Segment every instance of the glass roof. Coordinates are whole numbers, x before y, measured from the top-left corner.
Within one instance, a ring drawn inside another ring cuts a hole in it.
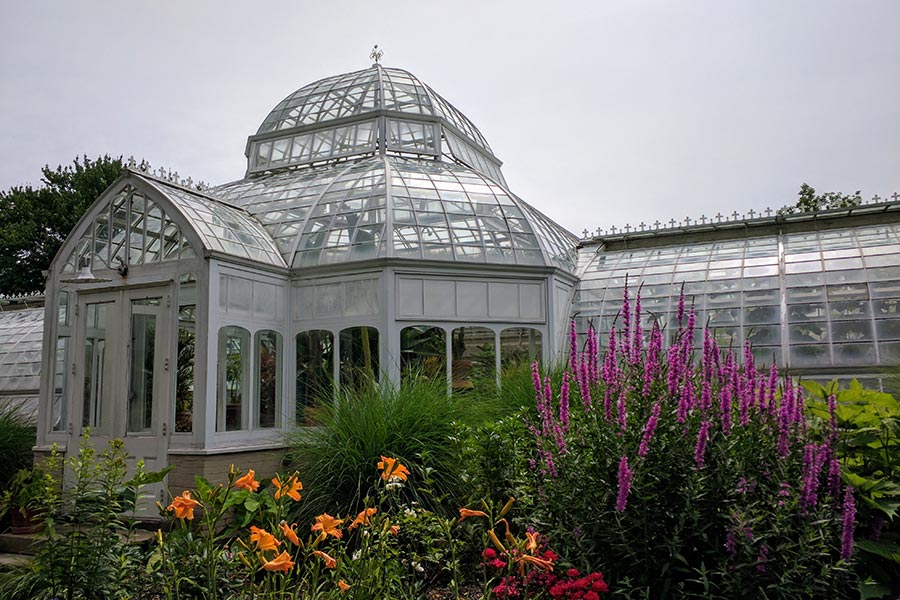
[[[678,297],[682,284],[687,298],[698,312],[697,324],[710,323],[721,346],[740,347],[746,341],[752,342],[757,359],[800,369],[858,368],[894,364],[900,359],[900,224],[890,224],[683,245],[607,251],[589,245],[581,249],[580,263],[585,265],[573,308],[584,331],[588,318],[600,332],[608,331],[620,309],[626,274],[633,293],[640,286],[646,326],[654,319],[674,332]]]
[[[298,171],[288,171],[250,178],[215,188],[212,193],[241,207],[256,217],[273,237],[287,264],[295,268],[386,257],[511,264],[556,266],[573,273],[577,238],[482,174],[459,164],[388,156],[376,156],[354,162]]]
[[[277,248],[264,228],[254,219],[241,209],[213,199],[203,194],[192,192],[184,188],[141,174],[137,175],[169,199],[191,223],[207,249],[272,265],[284,267],[285,265]]]
[[[494,155],[484,137],[469,119],[433,90],[410,73],[376,64],[368,69],[327,78],[303,87],[279,103],[264,120],[257,133],[248,140],[248,173],[261,173],[369,155],[384,154],[439,158],[463,164],[504,185],[500,162]]]
[[[0,398],[4,395],[20,395],[37,392],[40,385],[41,356],[44,308],[0,311]]]

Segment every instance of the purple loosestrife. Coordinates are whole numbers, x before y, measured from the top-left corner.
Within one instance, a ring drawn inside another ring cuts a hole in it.
[[[682,386],[678,405],[676,420],[679,424],[683,424],[686,421],[687,417],[693,406],[693,387],[689,382]]]
[[[694,453],[694,458],[697,468],[703,468],[705,465],[705,459],[707,440],[708,440],[710,424],[708,420],[704,419],[701,423],[698,433]]]
[[[650,395],[651,387],[659,369],[659,358],[662,348],[662,335],[658,325],[654,323],[648,346],[647,357],[643,373],[643,377],[644,381],[643,386],[642,395],[646,397]]]
[[[638,456],[643,458],[647,455],[649,448],[649,444],[652,439],[657,426],[662,407],[660,401],[657,401],[653,406],[651,414],[645,425],[641,441],[638,452]]]
[[[641,294],[639,290],[635,300],[634,327],[631,361],[631,365],[638,365],[641,360],[641,355],[643,347],[643,334],[642,323]]]
[[[627,458],[624,454],[620,460],[618,472],[618,490],[616,506],[616,511],[623,512],[626,508],[632,482],[633,472],[629,467]]]
[[[847,560],[852,556],[854,543],[854,526],[856,511],[853,489],[851,486],[847,486],[844,496],[843,507],[843,520],[841,552],[841,558]]]
[[[768,558],[768,554],[769,550],[766,544],[761,544],[758,555],[757,560],[756,570],[761,573],[766,573],[766,565]]]
[[[802,472],[802,485],[800,497],[800,504],[801,510],[804,514],[811,508],[816,506],[818,502],[818,488],[821,469],[827,454],[826,447],[811,442],[804,447],[804,454]]]
[[[599,374],[598,370],[599,364],[599,346],[597,333],[593,326],[589,324],[588,332],[587,351],[588,355],[589,381],[591,383],[599,383]]]
[[[579,388],[585,411],[588,412],[591,410],[592,402],[590,388],[590,377],[587,364],[583,358],[582,359],[578,376]]]
[[[631,309],[629,297],[629,292],[627,282],[627,274],[626,277],[626,282],[623,291],[622,316],[622,321],[623,325],[621,349],[627,361],[630,357],[630,339],[632,334],[631,327]]]
[[[776,410],[777,404],[778,376],[778,370],[776,365],[772,364],[769,371],[768,388],[768,406],[770,414],[774,415]]]
[[[569,335],[570,357],[569,366],[574,371],[577,367],[577,357],[578,353],[577,334],[575,320],[570,319]]]
[[[539,409],[542,403],[543,389],[538,362],[536,360],[532,365],[532,381],[536,396],[536,403]]]
[[[712,396],[711,385],[709,380],[704,378],[701,387],[700,409],[705,412],[710,408],[712,400]]]
[[[683,324],[685,311],[684,285],[682,284],[679,296],[679,299],[677,307],[677,321],[680,327]]]
[[[563,376],[560,393],[559,419],[564,432],[568,431],[569,425],[569,371],[564,371]]]
[[[667,351],[667,362],[668,366],[667,381],[669,395],[674,397],[678,390],[678,385],[682,375],[680,361],[680,351],[678,346],[672,344]]]
[[[623,432],[626,430],[627,424],[627,414],[626,401],[628,388],[627,385],[620,386],[617,404],[617,419],[620,427]]]

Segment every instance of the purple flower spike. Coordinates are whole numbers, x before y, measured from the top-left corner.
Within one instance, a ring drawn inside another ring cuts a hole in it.
[[[560,394],[559,418],[563,431],[568,431],[569,425],[569,371],[564,371]]]
[[[638,452],[638,456],[642,458],[647,455],[649,448],[649,444],[652,439],[657,426],[661,410],[661,404],[658,400],[654,405],[650,416],[645,426]]]
[[[847,560],[852,556],[854,543],[854,525],[856,512],[854,496],[852,487],[847,486],[844,497],[843,506],[843,523],[841,553],[841,558]]]
[[[706,447],[709,433],[710,423],[705,418],[701,423],[701,424],[698,434],[694,452],[694,457],[697,468],[703,468],[705,465],[705,459]]]
[[[574,371],[577,367],[577,357],[578,353],[577,334],[575,320],[570,319],[569,336],[570,354],[569,367]]]
[[[623,512],[626,508],[632,482],[633,472],[628,465],[627,457],[623,455],[620,460],[618,472],[618,492],[616,506],[616,511]]]

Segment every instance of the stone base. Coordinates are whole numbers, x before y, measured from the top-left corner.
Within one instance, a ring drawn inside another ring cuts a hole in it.
[[[255,470],[255,478],[259,481],[267,481],[282,469],[282,461],[286,450],[280,448],[239,452],[232,452],[220,454],[170,454],[168,465],[176,467],[167,475],[168,487],[171,494],[178,495],[186,489],[195,488],[194,479],[198,474],[213,484],[226,483],[231,465],[245,473],[250,469]]]

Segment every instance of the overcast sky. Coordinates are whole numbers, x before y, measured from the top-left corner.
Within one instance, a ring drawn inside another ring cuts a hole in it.
[[[511,190],[573,231],[780,206],[793,202],[803,181],[822,191],[862,192],[866,198],[900,191],[900,1],[621,1],[617,2],[365,1],[354,2],[92,1],[0,0],[0,189],[40,181],[40,166],[70,162],[77,155],[132,155],[214,184],[243,177],[245,140],[284,96],[317,79],[370,66],[369,51],[375,42],[384,49],[383,64],[410,70],[461,110],[481,129],[499,158]]]

